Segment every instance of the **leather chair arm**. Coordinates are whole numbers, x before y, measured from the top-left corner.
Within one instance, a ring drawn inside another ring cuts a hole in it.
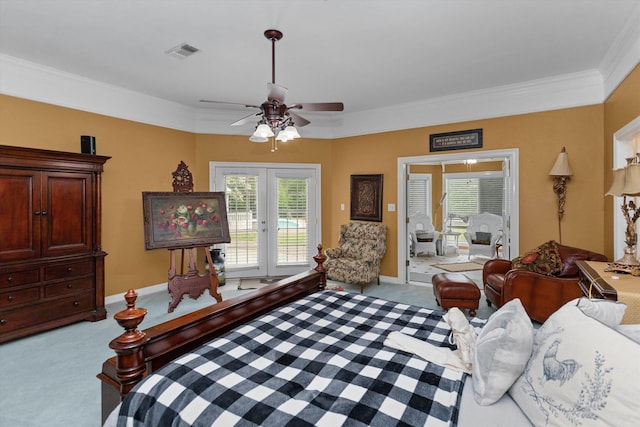
[[[483,283],[487,283],[486,279],[488,275],[493,274],[500,274],[504,275],[510,270],[512,265],[510,260],[500,259],[490,259],[484,264],[483,271]]]
[[[515,298],[519,298],[528,314],[531,319],[536,321],[542,323],[554,312],[568,301],[582,296],[582,292],[578,284],[578,278],[560,278],[553,276],[544,275],[526,270],[520,270],[516,269],[508,272],[505,276],[505,280],[503,288],[503,301],[509,301]]]

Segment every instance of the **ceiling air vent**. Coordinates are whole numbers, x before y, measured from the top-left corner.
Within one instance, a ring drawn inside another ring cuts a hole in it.
[[[199,51],[199,49],[190,45],[186,43],[183,43],[170,49],[165,52],[169,55],[180,59],[184,59]]]

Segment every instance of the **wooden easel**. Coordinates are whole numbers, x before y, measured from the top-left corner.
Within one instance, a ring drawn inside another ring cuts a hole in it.
[[[207,247],[205,251],[209,266],[209,274],[200,275],[197,269],[197,249],[195,247],[187,249],[189,256],[189,271],[185,274],[176,274],[175,250],[170,248],[170,262],[168,286],[168,291],[172,298],[167,312],[171,313],[180,302],[186,293],[193,299],[197,299],[208,289],[211,296],[215,298],[217,302],[222,302],[222,296],[218,292],[218,288],[219,280]],[[184,249],[180,249],[184,257]]]
[[[215,298],[217,302],[222,302],[222,297],[217,288],[219,283],[216,270],[215,270],[208,247],[204,247],[209,267],[209,273],[204,275],[200,275],[197,268],[197,247],[192,247],[188,248],[180,248],[181,254],[180,274],[176,274],[176,262],[175,249],[170,249],[170,266],[168,274],[168,291],[172,298],[169,304],[168,311],[170,314],[174,310],[183,298],[186,293],[193,299],[197,299],[208,289],[211,296]],[[173,179],[173,192],[193,192],[193,183],[192,176],[187,166],[182,160],[176,170],[172,173]],[[189,271],[184,275],[184,253],[187,249],[189,256]]]

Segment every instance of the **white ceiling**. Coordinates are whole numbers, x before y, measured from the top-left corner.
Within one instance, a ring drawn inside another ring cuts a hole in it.
[[[0,93],[194,131],[233,134],[250,134],[254,126],[232,127],[228,124],[255,111],[241,106],[201,104],[200,98],[258,105],[266,99],[266,83],[271,80],[271,46],[262,33],[269,28],[281,29],[285,37],[276,44],[276,83],[288,87],[287,103],[343,101],[346,109],[341,113],[300,113],[313,122],[301,130],[302,136],[337,137],[601,102],[640,60],[640,2],[636,0],[171,0],[0,0]],[[185,42],[201,50],[187,59],[177,59],[164,52]]]

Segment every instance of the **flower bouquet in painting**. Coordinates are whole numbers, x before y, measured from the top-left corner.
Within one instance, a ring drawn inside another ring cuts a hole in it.
[[[185,248],[230,242],[230,238],[227,219],[226,204],[224,192],[143,192],[143,207],[145,238],[145,249],[168,248]]]

